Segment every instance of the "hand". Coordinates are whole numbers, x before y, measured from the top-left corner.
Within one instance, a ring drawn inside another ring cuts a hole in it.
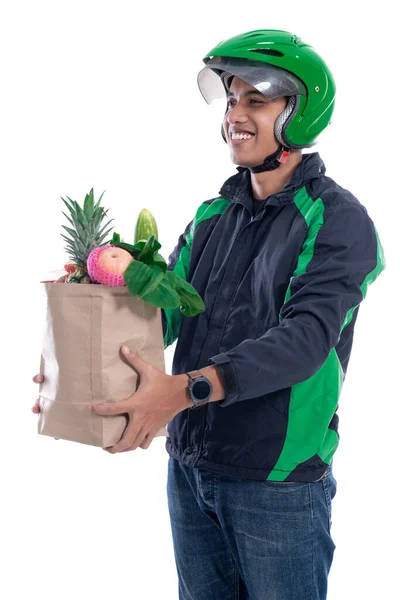
[[[92,413],[105,416],[128,414],[129,420],[123,436],[119,442],[113,446],[103,449],[113,454],[119,452],[134,450],[138,448],[147,449],[160,429],[168,423],[178,413],[192,405],[186,396],[187,376],[183,375],[172,376],[164,373],[144,360],[135,352],[128,350],[127,354],[123,351],[124,345],[121,349],[129,364],[138,372],[140,379],[140,384],[136,392],[127,399],[117,402],[111,402],[91,405]]]
[[[40,412],[40,398],[38,397],[36,401],[31,410],[35,414],[39,414]],[[33,382],[38,383],[42,383],[44,380],[44,375],[42,374],[37,374],[37,375],[33,377]],[[59,438],[54,438],[55,440],[59,440]]]

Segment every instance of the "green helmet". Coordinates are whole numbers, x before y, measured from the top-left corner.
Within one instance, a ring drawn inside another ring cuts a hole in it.
[[[326,64],[312,47],[302,42],[298,36],[279,30],[258,30],[242,34],[221,42],[204,57],[203,61],[206,65],[198,74],[198,85],[203,96],[208,103],[217,98],[226,96],[232,76],[236,76],[245,81],[271,100],[285,96],[289,97],[288,105],[277,119],[275,126],[275,135],[281,144],[290,149],[299,149],[313,146],[319,134],[330,124],[334,106],[336,86],[331,72]]]

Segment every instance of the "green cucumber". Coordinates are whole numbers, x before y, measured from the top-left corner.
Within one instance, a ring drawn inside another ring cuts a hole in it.
[[[158,241],[158,231],[156,222],[153,216],[149,210],[144,208],[141,211],[137,220],[135,231],[134,245],[135,244],[141,241],[145,242],[153,235]]]

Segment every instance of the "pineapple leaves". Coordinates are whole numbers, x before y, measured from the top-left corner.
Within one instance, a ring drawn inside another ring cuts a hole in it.
[[[98,236],[102,235],[104,230],[114,219],[112,219],[99,231]],[[111,229],[113,228],[109,229],[109,231],[113,230]]]
[[[93,187],[88,194],[86,196],[84,202],[84,207],[83,211],[87,219],[91,219],[93,215],[94,203],[94,192]]]
[[[89,221],[86,217],[85,213],[84,212],[77,202],[75,202],[76,213],[79,220],[80,220],[80,224],[82,224],[86,229],[89,225]]]
[[[105,217],[108,211],[104,211],[101,207],[101,209],[99,209],[93,218],[91,224],[95,231],[97,230],[104,217]]]
[[[69,214],[62,213],[72,227],[62,226],[71,237],[69,238],[62,236],[67,243],[66,249],[73,258],[76,263],[86,268],[87,259],[91,251],[96,247],[100,246],[106,236],[110,234],[112,228],[106,229],[114,219],[109,220],[104,226],[103,222],[107,212],[100,204],[104,191],[101,195],[96,204],[94,204],[94,191],[93,187],[86,196],[83,204],[83,208],[76,202],[67,196],[67,200],[61,197],[62,200],[68,210]]]
[[[104,239],[107,235],[109,233],[112,231],[112,228],[111,228],[103,234],[98,240],[98,245],[101,245]]]
[[[63,212],[61,213],[65,216],[72,226],[76,226],[75,225],[72,219],[66,215],[67,214]]]
[[[101,206],[100,208],[100,204],[103,194],[106,192],[103,192],[100,197],[94,208],[93,213],[94,214],[98,214],[102,215],[103,213],[106,214],[107,214],[108,211],[104,211],[104,210]]]
[[[71,235],[74,240],[79,240],[79,237],[76,231],[68,227],[63,225],[62,227]]]
[[[73,208],[65,199],[61,197],[62,200],[67,207],[71,214],[74,215],[75,212]]]

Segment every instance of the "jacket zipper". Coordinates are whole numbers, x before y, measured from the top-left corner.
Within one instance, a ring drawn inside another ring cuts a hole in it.
[[[223,327],[222,328],[217,348],[219,348],[225,329],[226,324],[229,313],[233,302],[236,296],[236,294],[241,282],[240,279],[236,286],[229,305]],[[208,402],[204,407],[204,413],[202,423],[202,436],[200,448],[199,453],[199,459],[204,449],[205,432],[207,411],[208,407]],[[261,212],[252,217],[250,221],[245,225],[239,233],[235,241],[235,243],[246,227],[248,227],[253,221],[257,220],[258,216],[265,212],[265,206],[261,211]],[[189,415],[188,413],[187,430],[187,434],[188,446],[189,444]],[[203,408],[200,406],[193,409]],[[216,303],[216,301],[213,308],[213,312]],[[210,322],[212,318],[212,314],[210,320]],[[233,245],[231,251],[232,253]],[[229,256],[230,258],[231,252]]]

